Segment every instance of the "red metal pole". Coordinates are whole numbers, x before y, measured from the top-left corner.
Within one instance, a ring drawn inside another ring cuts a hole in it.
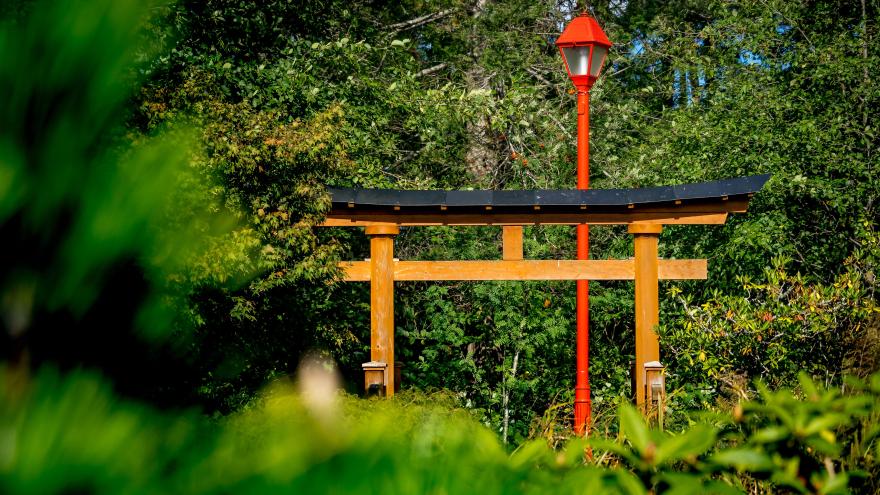
[[[575,433],[580,436],[588,434],[591,420],[591,405],[589,379],[589,281],[579,279],[576,283],[576,371],[576,380],[574,414],[575,418]],[[578,118],[577,189],[589,189],[589,93],[587,88],[579,87],[577,95]],[[577,225],[577,260],[585,260],[589,259],[589,225]]]

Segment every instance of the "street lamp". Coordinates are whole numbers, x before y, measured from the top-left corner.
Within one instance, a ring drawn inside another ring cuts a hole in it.
[[[584,13],[571,21],[557,39],[556,44],[559,48],[566,66],[566,70],[579,92],[588,92],[598,77],[608,52],[612,44],[600,27],[595,19]]]
[[[594,18],[583,13],[568,24],[556,41],[564,61],[567,72],[577,89],[578,120],[577,189],[589,189],[589,91],[597,79],[612,44]],[[585,280],[578,280],[576,290],[577,302],[576,319],[577,323],[576,350],[577,355],[574,417],[575,415],[575,434],[582,435],[586,433],[590,422],[591,406],[589,380],[589,282]],[[589,225],[582,224],[577,226],[577,259],[584,260],[589,259]]]

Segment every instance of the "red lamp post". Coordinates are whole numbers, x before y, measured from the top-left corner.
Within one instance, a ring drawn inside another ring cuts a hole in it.
[[[561,53],[569,76],[577,89],[578,120],[577,189],[589,189],[589,91],[598,77],[609,50],[612,44],[600,27],[595,19],[584,13],[570,21],[556,42]],[[576,434],[583,435],[588,432],[591,413],[591,405],[589,379],[589,282],[585,280],[578,280],[576,290],[577,302],[576,319],[577,323],[576,350],[577,354],[574,423]],[[589,225],[577,225],[577,259],[584,260],[589,259]]]

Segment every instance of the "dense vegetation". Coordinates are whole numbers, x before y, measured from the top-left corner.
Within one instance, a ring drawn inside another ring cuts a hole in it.
[[[760,400],[745,402],[731,415],[708,416],[685,431],[672,434],[648,429],[632,406],[621,405],[618,437],[606,440],[573,440],[554,450],[540,439],[526,443],[509,455],[498,437],[456,406],[454,398],[439,394],[425,396],[404,392],[392,402],[329,395],[326,386],[297,391],[289,383],[277,382],[250,409],[210,422],[195,414],[160,415],[142,405],[118,401],[111,390],[86,373],[74,373],[62,378],[52,370],[43,370],[23,394],[22,387],[4,389],[0,418],[17,436],[3,453],[0,486],[6,493],[64,493],[72,490],[89,493],[274,493],[280,490],[313,493],[655,493],[750,493],[771,487],[794,493],[847,493],[850,488],[873,494],[877,489],[877,431],[880,379],[844,397],[839,391],[818,389],[806,376],[801,379],[809,398],[802,402],[787,392],[762,391]],[[332,386],[332,373],[320,374],[324,383]],[[844,439],[836,440],[834,432],[846,433]],[[585,452],[591,453],[590,462],[584,465]],[[0,376],[9,385],[9,374]]]
[[[293,395],[285,385],[265,386],[294,374],[304,357],[316,353],[337,364],[344,387],[354,394],[370,349],[367,286],[339,283],[335,261],[365,257],[367,245],[359,232],[313,228],[329,205],[324,186],[420,188],[568,188],[575,184],[574,97],[552,40],[578,7],[567,1],[426,0],[305,2],[215,0],[144,5],[133,1],[11,1],[0,8],[0,186],[2,358],[0,373],[0,487],[11,492],[237,492],[299,487],[312,491],[493,492],[603,489],[628,493],[785,490],[822,493],[877,490],[880,380],[880,330],[876,275],[879,256],[876,111],[878,102],[877,2],[743,0],[593,2],[591,10],[616,45],[592,94],[592,188],[630,187],[680,183],[759,173],[774,174],[748,211],[720,227],[672,227],[661,236],[661,256],[710,258],[710,280],[662,285],[661,356],[668,370],[667,433],[647,430],[627,405],[632,344],[632,283],[591,285],[591,367],[596,424],[586,467],[582,441],[569,439],[573,378],[573,283],[398,284],[396,301],[397,349],[408,393],[388,404],[312,391]],[[395,247],[401,259],[500,258],[499,228],[435,228],[404,230]],[[573,228],[526,228],[526,257],[573,258]],[[619,228],[595,228],[591,235],[594,258],[630,257],[630,238]]]

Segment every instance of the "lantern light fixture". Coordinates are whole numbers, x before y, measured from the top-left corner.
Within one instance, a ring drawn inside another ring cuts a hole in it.
[[[562,56],[569,76],[579,91],[588,91],[596,81],[612,44],[594,18],[584,13],[575,18],[569,23],[556,41],[558,47]]]

